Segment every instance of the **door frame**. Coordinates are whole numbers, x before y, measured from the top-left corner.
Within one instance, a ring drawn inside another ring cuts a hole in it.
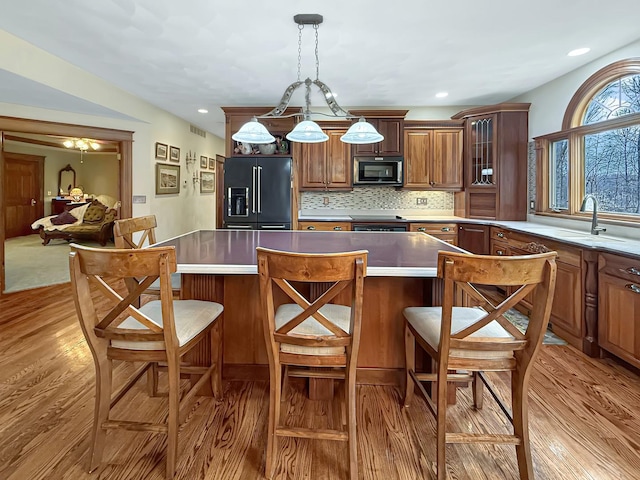
[[[119,156],[119,199],[121,203],[119,214],[120,218],[128,218],[132,216],[132,154],[133,132],[129,131],[38,120],[0,116],[0,185],[4,185],[4,171],[5,165],[3,137],[2,133],[6,131],[13,132],[86,138],[114,142],[118,144]],[[5,220],[4,215],[5,205],[4,192],[0,196],[0,258],[1,262],[0,279],[0,297],[11,294],[4,294],[5,286]]]

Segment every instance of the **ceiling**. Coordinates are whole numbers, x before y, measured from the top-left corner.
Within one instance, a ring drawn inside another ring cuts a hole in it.
[[[222,106],[276,106],[286,87],[297,79],[298,30],[292,16],[299,13],[318,13],[325,17],[319,31],[320,79],[332,88],[341,107],[421,107],[482,105],[505,101],[556,78],[640,38],[640,2],[636,0],[526,1],[512,0],[436,2],[375,0],[325,1],[308,7],[291,0],[248,1],[174,0],[116,0],[106,1],[67,0],[62,4],[48,0],[32,0],[28,2],[5,2],[0,17],[0,28],[212,133],[224,136]],[[111,116],[125,115],[74,97],[44,94],[36,82],[9,82],[10,90],[0,81],[0,102],[9,98],[32,105],[41,97],[47,108]],[[302,78],[315,77],[314,40],[313,27],[307,26],[302,33]],[[591,52],[579,57],[567,57],[569,50],[590,46]],[[302,88],[293,97],[291,106],[304,105]],[[318,92],[311,96],[312,106],[325,106]],[[449,96],[440,100],[435,93],[449,91]],[[210,110],[208,114],[197,113],[198,107]]]

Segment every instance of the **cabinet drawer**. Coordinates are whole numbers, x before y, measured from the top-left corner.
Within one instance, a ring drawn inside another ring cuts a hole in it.
[[[494,241],[492,239],[491,246],[491,255],[498,256],[510,256],[511,252],[508,244],[504,242]]]
[[[640,285],[640,260],[616,255],[600,253],[598,262],[600,274],[605,274],[620,278],[626,281]]]
[[[351,231],[351,222],[298,222],[298,230],[323,231]]]
[[[409,232],[421,232],[426,233],[446,242],[457,246],[457,224],[451,223],[413,223],[409,225]]]
[[[491,227],[490,231],[491,241],[497,240],[508,244],[513,251],[512,255],[543,253],[549,251],[556,251],[558,255],[558,261],[566,263],[580,268],[582,258],[581,249],[564,243],[533,235],[516,232],[510,230],[497,227]]]

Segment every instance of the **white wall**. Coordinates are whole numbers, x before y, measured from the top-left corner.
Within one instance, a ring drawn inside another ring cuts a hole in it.
[[[200,195],[198,183],[194,185],[191,179],[194,170],[199,170],[199,163],[188,171],[184,157],[189,150],[210,157],[224,153],[224,140],[209,133],[203,138],[190,132],[189,123],[119,89],[96,77],[5,32],[0,30],[0,68],[118,112],[130,116],[132,120],[80,114],[0,102],[1,115],[133,131],[133,195],[146,195],[146,204],[133,204],[133,216],[156,214],[158,221],[157,238],[161,240],[192,230],[215,227],[215,194]],[[155,196],[155,142],[178,146],[181,150],[181,184],[180,194]]]
[[[529,114],[529,139],[536,137],[561,130],[564,114],[571,99],[580,86],[593,74],[602,68],[617,61],[636,57],[640,57],[640,40],[595,60],[588,64],[550,82],[515,98],[509,101],[532,103]],[[567,61],[572,60],[567,57]]]

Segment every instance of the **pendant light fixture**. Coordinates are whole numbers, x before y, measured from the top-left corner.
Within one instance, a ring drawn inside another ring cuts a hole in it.
[[[266,114],[254,117],[240,128],[231,138],[237,142],[257,144],[264,144],[273,143],[275,139],[257,119],[264,118],[301,116],[303,120],[296,125],[293,130],[286,135],[287,140],[302,143],[318,143],[327,141],[329,137],[324,133],[318,124],[311,120],[311,115],[323,115],[348,119],[353,119],[357,118],[339,106],[330,88],[324,83],[319,80],[318,27],[323,21],[323,16],[316,14],[299,14],[294,16],[294,20],[298,25],[298,52],[297,81],[287,87],[278,106]],[[300,81],[301,62],[302,32],[305,25],[313,25],[315,33],[316,80],[308,79]],[[385,138],[369,123],[361,116],[340,139],[343,143],[356,144],[378,143]],[[292,94],[302,85],[306,87],[305,98],[305,107],[303,112],[289,115],[283,115],[290,102]],[[310,111],[310,96],[312,84],[318,88],[332,113],[332,115]]]

